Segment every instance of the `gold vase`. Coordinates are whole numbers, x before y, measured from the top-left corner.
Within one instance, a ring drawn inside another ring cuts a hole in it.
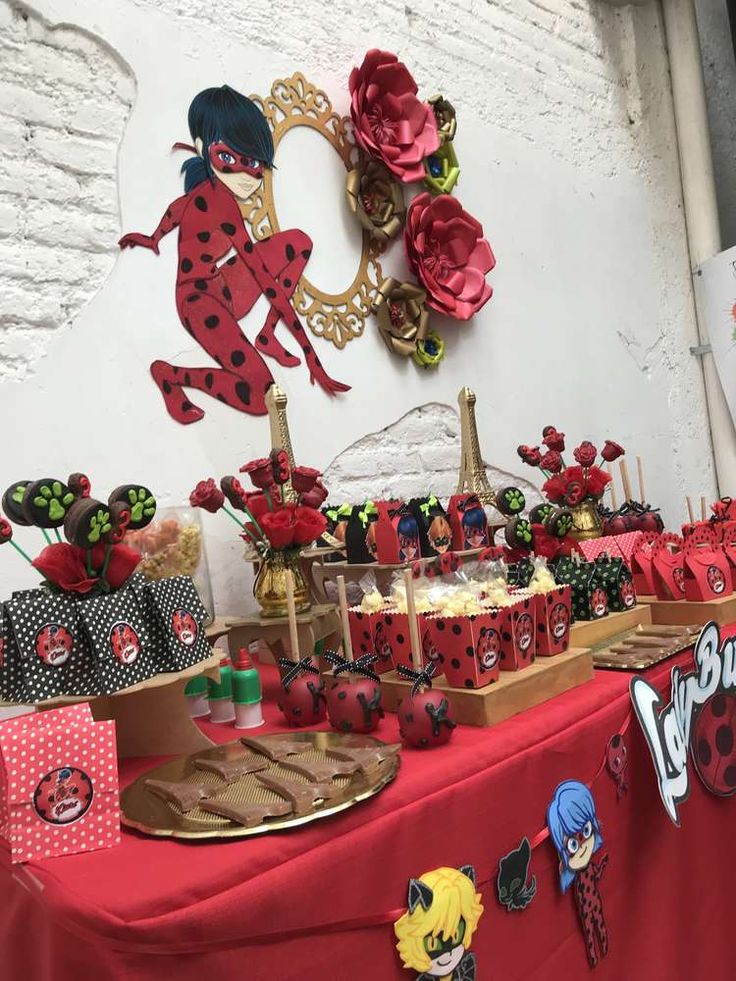
[[[280,551],[274,551],[262,561],[254,583],[254,596],[261,609],[261,616],[265,618],[285,617],[288,613],[286,595],[286,571],[290,570],[293,576],[294,598],[297,613],[307,612],[311,606],[309,589],[302,573],[300,562],[300,549],[292,549]]]
[[[583,541],[601,537],[603,530],[603,522],[598,510],[598,501],[594,499],[586,499],[581,504],[569,508],[573,516],[573,526],[569,534],[577,541]]]

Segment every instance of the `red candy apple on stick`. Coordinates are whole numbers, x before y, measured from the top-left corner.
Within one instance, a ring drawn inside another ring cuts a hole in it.
[[[279,666],[282,670],[282,686],[284,690],[278,702],[278,707],[283,713],[289,725],[296,727],[308,727],[322,722],[326,715],[326,705],[324,693],[324,683],[319,676],[319,670],[311,662],[311,657],[300,658],[294,594],[293,575],[290,569],[285,574],[286,597],[291,653],[291,658],[279,658]]]
[[[413,590],[411,570],[404,570],[408,618],[414,671],[399,664],[398,673],[413,682],[410,693],[399,703],[398,712],[400,734],[407,745],[424,748],[441,745],[449,740],[457,724],[450,716],[451,706],[446,694],[431,689],[431,679],[434,673],[434,663],[430,663],[426,669],[422,668],[420,639]]]
[[[332,680],[328,682],[326,691],[328,715],[332,727],[339,731],[365,733],[373,731],[384,714],[381,704],[381,689],[379,677],[370,667],[379,659],[376,654],[364,654],[355,661],[351,639],[345,582],[344,576],[337,576],[339,602],[343,631],[343,656],[331,651],[325,652],[324,657],[333,667]]]

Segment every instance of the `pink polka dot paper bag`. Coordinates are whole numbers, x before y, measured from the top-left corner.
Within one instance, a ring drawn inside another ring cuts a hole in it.
[[[94,722],[87,703],[18,717],[0,723],[0,834],[10,843],[12,863],[22,862],[110,847],[120,843],[120,822],[115,726],[113,721]]]

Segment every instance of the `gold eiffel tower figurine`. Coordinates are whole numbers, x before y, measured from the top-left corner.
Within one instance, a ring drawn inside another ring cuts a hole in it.
[[[268,411],[272,449],[284,449],[288,456],[290,469],[293,469],[295,465],[293,452],[290,438],[286,408],[288,400],[286,393],[274,383],[266,392],[265,400]],[[295,502],[297,497],[289,480],[282,486],[283,495],[285,502]]]
[[[483,505],[496,505],[496,496],[489,483],[480,449],[475,416],[476,394],[466,386],[460,390],[458,397],[461,425],[461,459],[457,493],[475,493]]]

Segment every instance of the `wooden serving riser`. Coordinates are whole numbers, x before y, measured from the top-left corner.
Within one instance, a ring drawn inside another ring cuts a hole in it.
[[[671,625],[678,625],[705,624],[713,620],[720,625],[725,625],[736,621],[736,593],[732,595],[704,602],[695,602],[684,600],[674,601],[662,600],[648,596],[638,597],[638,601],[647,605],[651,612],[652,622],[656,624]]]
[[[432,689],[446,692],[452,704],[452,716],[461,724],[485,727],[495,725],[515,715],[593,679],[592,655],[589,649],[571,648],[566,652],[548,657],[539,657],[528,667],[516,672],[502,671],[497,682],[479,689],[455,688],[448,686],[442,677],[433,681]],[[389,711],[396,711],[398,704],[409,692],[411,683],[402,679],[394,671],[381,675],[384,707]]]
[[[570,630],[570,644],[575,647],[595,647],[639,625],[646,625],[652,623],[652,614],[649,606],[645,605],[641,606],[637,605],[631,609],[615,613],[610,613],[606,616],[595,620],[574,622]]]
[[[199,729],[190,717],[184,692],[187,682],[201,674],[219,680],[219,663],[224,653],[216,652],[207,659],[179,672],[165,672],[111,695],[89,696],[62,696],[36,703],[36,708],[41,711],[88,700],[94,720],[115,720],[118,758],[186,754],[209,748],[214,745]]]

